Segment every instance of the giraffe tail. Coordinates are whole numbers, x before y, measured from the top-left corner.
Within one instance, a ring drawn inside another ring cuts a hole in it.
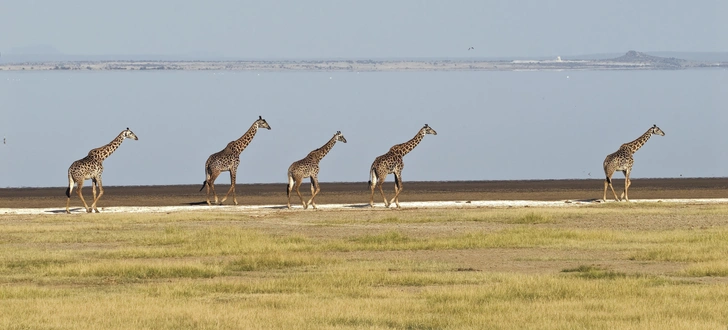
[[[608,175],[606,178],[607,183],[610,184],[611,184],[611,179]]]
[[[73,189],[73,185],[74,183],[72,178],[70,174],[69,175],[68,177],[69,181],[69,185],[65,192],[66,195],[69,199],[71,194],[71,193]]]
[[[202,186],[199,191],[201,191],[205,188],[207,184],[207,180],[203,181],[203,182]]]

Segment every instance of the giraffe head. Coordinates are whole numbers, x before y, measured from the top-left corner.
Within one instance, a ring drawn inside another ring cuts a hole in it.
[[[437,132],[426,124],[425,124],[423,128],[421,130],[425,131],[424,132],[424,134],[428,134],[437,135]]]
[[[259,116],[259,118],[256,122],[255,124],[256,124],[258,128],[265,128],[269,130],[271,129],[271,128],[268,124],[265,119],[262,118],[262,116]]]
[[[335,135],[335,140],[338,141],[345,143],[347,142],[345,138],[341,132],[342,131],[337,131]]]
[[[663,136],[666,134],[660,129],[660,128],[655,125],[654,124],[651,130],[652,134]]]
[[[127,126],[126,130],[123,131],[121,135],[122,135],[123,138],[130,138],[134,140],[138,140],[138,138]]]

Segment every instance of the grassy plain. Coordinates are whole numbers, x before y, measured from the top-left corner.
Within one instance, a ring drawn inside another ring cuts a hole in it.
[[[269,210],[227,213],[217,211],[185,213],[36,215],[0,215],[0,329],[361,329],[477,329],[531,328],[544,329],[595,328],[646,329],[665,328],[726,329],[728,317],[728,205],[643,204],[611,203],[598,205],[557,208],[405,209],[401,210],[363,209],[340,211]]]

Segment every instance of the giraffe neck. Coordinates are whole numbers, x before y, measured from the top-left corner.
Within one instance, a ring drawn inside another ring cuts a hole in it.
[[[320,162],[322,158],[324,158],[333,147],[337,141],[337,138],[338,137],[334,136],[325,144],[321,147],[309,153],[310,154],[306,157],[316,162]]]
[[[257,121],[249,129],[245,134],[238,139],[229,143],[228,146],[235,154],[239,155],[248,145],[250,143],[257,132],[258,128]]]
[[[638,138],[632,142],[626,143],[622,145],[622,148],[626,148],[628,150],[633,154],[643,146],[652,135],[652,129],[650,129]]]
[[[396,145],[390,148],[390,152],[395,154],[399,156],[403,156],[412,151],[421,141],[424,138],[425,134],[424,130],[421,129],[412,139],[404,143]]]
[[[87,155],[99,161],[103,161],[108,157],[120,146],[124,139],[122,132],[114,139],[108,144],[98,148],[92,149]]]

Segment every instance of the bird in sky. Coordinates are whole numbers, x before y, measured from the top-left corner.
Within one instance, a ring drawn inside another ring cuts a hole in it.
[[[474,47],[470,47],[469,46],[468,51],[473,50],[474,50]]]

